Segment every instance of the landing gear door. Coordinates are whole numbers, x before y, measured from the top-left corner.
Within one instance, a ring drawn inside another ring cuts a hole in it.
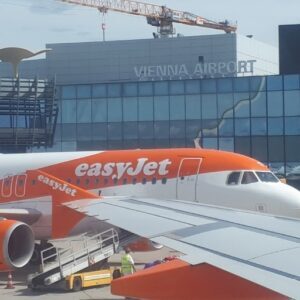
[[[202,162],[202,158],[183,158],[179,166],[177,179],[176,194],[176,198],[182,200],[196,201],[197,194],[197,181],[201,163]]]

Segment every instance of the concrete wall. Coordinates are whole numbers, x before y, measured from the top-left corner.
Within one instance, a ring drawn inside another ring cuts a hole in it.
[[[23,78],[33,77],[37,75],[42,78],[47,77],[51,79],[55,76],[58,84],[77,84],[125,81],[178,79],[212,77],[229,77],[242,75],[252,75],[250,72],[239,74],[233,68],[225,68],[221,71],[215,67],[238,63],[239,60],[255,60],[253,75],[274,74],[278,74],[278,56],[276,48],[248,38],[234,34],[218,34],[201,36],[181,37],[166,39],[151,39],[81,43],[49,44],[45,47],[54,49],[46,54],[46,59],[25,61],[20,65],[20,73]],[[0,77],[11,76],[11,67],[4,63],[0,63]]]
[[[47,66],[49,74],[56,74],[57,78],[57,82],[64,84],[73,83],[91,83],[117,81],[135,81],[139,80],[140,71],[144,66],[157,68],[157,66],[170,66],[174,68],[183,64],[185,65],[189,73],[193,73],[195,66],[199,61],[199,56],[203,56],[206,63],[213,62],[227,62],[236,60],[235,41],[235,35],[229,35],[223,34],[216,35],[189,37],[182,37],[170,39],[153,39],[139,40],[99,42],[68,44],[50,44],[46,46],[54,49],[47,54]],[[179,78],[185,75],[166,76],[165,80],[170,77]],[[154,80],[161,79],[160,76],[152,76]]]
[[[242,35],[237,35],[237,61],[246,60],[256,60],[254,66],[254,70],[253,75],[270,75],[279,74],[279,59],[278,48],[270,45]],[[244,76],[241,73],[240,76]]]

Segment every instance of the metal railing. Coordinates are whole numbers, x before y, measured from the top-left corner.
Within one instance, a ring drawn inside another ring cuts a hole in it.
[[[0,128],[0,144],[1,148],[7,148],[13,145],[22,149],[35,146],[52,146],[58,114],[58,104],[55,95],[56,84],[55,81],[41,80],[37,78],[31,79],[0,78],[0,114],[2,122]]]
[[[59,249],[53,246],[41,251],[41,271],[44,272],[59,266],[62,275],[64,268],[70,265],[75,265],[81,262],[88,260],[90,266],[94,263],[94,255],[103,251],[103,248],[107,247],[111,245],[113,246],[115,252],[119,244],[119,239],[118,234],[115,229],[112,228],[100,233],[93,236],[89,236],[85,235],[78,241],[82,247],[76,250],[77,247],[73,245],[65,249]],[[50,263],[48,262],[51,261],[56,258],[56,262]]]

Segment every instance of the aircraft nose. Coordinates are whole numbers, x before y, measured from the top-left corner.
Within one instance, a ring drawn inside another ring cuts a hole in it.
[[[282,183],[281,185],[280,183],[280,194],[282,198],[281,204],[281,208],[284,213],[285,211],[288,216],[293,217],[300,218],[300,191],[291,186]]]

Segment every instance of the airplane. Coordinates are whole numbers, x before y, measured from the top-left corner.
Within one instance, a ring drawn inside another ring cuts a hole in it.
[[[0,154],[1,169],[0,174],[0,217],[5,218],[0,221],[0,261],[4,267],[21,267],[27,264],[34,250],[34,240],[46,241],[86,232],[103,231],[110,225],[92,216],[86,216],[75,210],[70,210],[64,203],[86,199],[102,200],[111,197],[128,196],[143,199],[151,197],[160,201],[168,199],[190,203],[198,203],[259,212],[295,218],[300,218],[300,191],[280,182],[268,168],[257,160],[235,153],[205,149],[181,149],[127,150],[54,153]],[[142,240],[131,246],[136,250],[152,250],[161,248],[161,244],[147,238],[147,243]],[[50,245],[44,242],[35,246],[37,254],[45,247]]]

